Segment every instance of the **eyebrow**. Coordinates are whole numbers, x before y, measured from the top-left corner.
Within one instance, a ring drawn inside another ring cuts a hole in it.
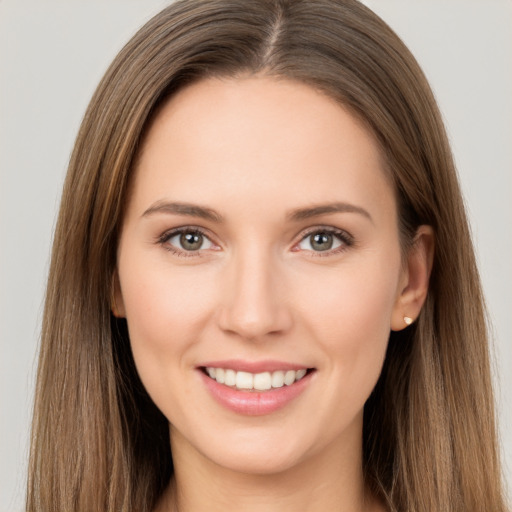
[[[175,214],[201,218],[207,220],[219,223],[223,221],[223,217],[219,213],[212,209],[194,204],[179,202],[158,201],[148,208],[141,216],[144,217],[159,213]]]
[[[299,221],[323,215],[335,213],[356,213],[362,215],[367,218],[373,223],[374,222],[369,212],[363,208],[349,203],[341,202],[336,202],[334,203],[316,205],[311,207],[292,210],[287,216],[288,219],[292,221]]]
[[[201,218],[207,220],[219,223],[224,220],[221,214],[210,208],[201,206],[195,204],[179,202],[159,201],[148,208],[141,216],[144,217],[159,213],[175,214]],[[325,204],[317,205],[311,207],[295,209],[288,213],[286,217],[290,221],[296,222],[327,214],[338,213],[356,213],[368,218],[373,224],[373,220],[369,212],[361,207],[349,203],[339,202]]]

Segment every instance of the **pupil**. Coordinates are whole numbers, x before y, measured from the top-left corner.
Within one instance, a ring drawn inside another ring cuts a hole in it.
[[[200,249],[203,240],[203,236],[199,233],[183,233],[180,237],[180,243],[182,247],[186,250],[190,250],[192,251]]]
[[[311,244],[313,248],[318,251],[323,251],[328,250],[332,247],[333,243],[333,237],[331,234],[321,233],[316,233],[312,238],[312,242]]]

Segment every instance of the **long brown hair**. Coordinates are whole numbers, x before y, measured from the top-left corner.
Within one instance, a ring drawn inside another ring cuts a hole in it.
[[[28,511],[151,511],[173,473],[167,421],[146,394],[134,367],[125,322],[110,315],[111,281],[115,271],[118,236],[130,176],[140,143],[158,107],[177,90],[205,77],[261,74],[304,82],[336,99],[364,122],[379,144],[396,192],[402,241],[407,245],[419,224],[428,224],[435,230],[436,248],[429,296],[417,322],[400,333],[392,333],[382,374],[365,407],[363,439],[364,474],[369,487],[386,501],[391,511],[426,512],[504,512],[483,300],[468,226],[451,153],[436,102],[421,70],[407,48],[383,21],[356,0],[186,0],[173,3],[144,26],[116,57],[94,95],[80,129],[66,179],[55,237],[45,306],[33,428],[27,503]]]

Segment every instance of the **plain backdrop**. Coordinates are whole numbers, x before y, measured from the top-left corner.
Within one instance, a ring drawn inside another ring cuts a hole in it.
[[[23,510],[29,428],[43,296],[52,235],[61,187],[72,145],[85,109],[95,87],[112,58],[138,27],[168,3],[161,0],[0,0],[0,512]],[[393,27],[415,54],[431,82],[447,124],[471,220],[495,341],[495,374],[504,460],[509,482],[512,474],[512,44],[512,0],[366,0],[368,4]]]

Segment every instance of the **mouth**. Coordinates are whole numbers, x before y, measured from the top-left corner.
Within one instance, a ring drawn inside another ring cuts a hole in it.
[[[229,368],[207,366],[199,369],[209,378],[222,385],[238,391],[253,392],[263,392],[291,386],[300,381],[315,370],[314,368],[287,369],[272,371],[266,371],[258,373],[253,373],[246,371],[239,371]]]
[[[196,368],[206,389],[214,400],[224,408],[239,415],[253,416],[268,415],[284,408],[292,403],[296,403],[300,396],[307,393],[307,389],[315,389],[313,384],[315,380],[316,368],[308,367],[304,365],[275,360],[250,361],[237,359],[238,360],[206,361]]]

